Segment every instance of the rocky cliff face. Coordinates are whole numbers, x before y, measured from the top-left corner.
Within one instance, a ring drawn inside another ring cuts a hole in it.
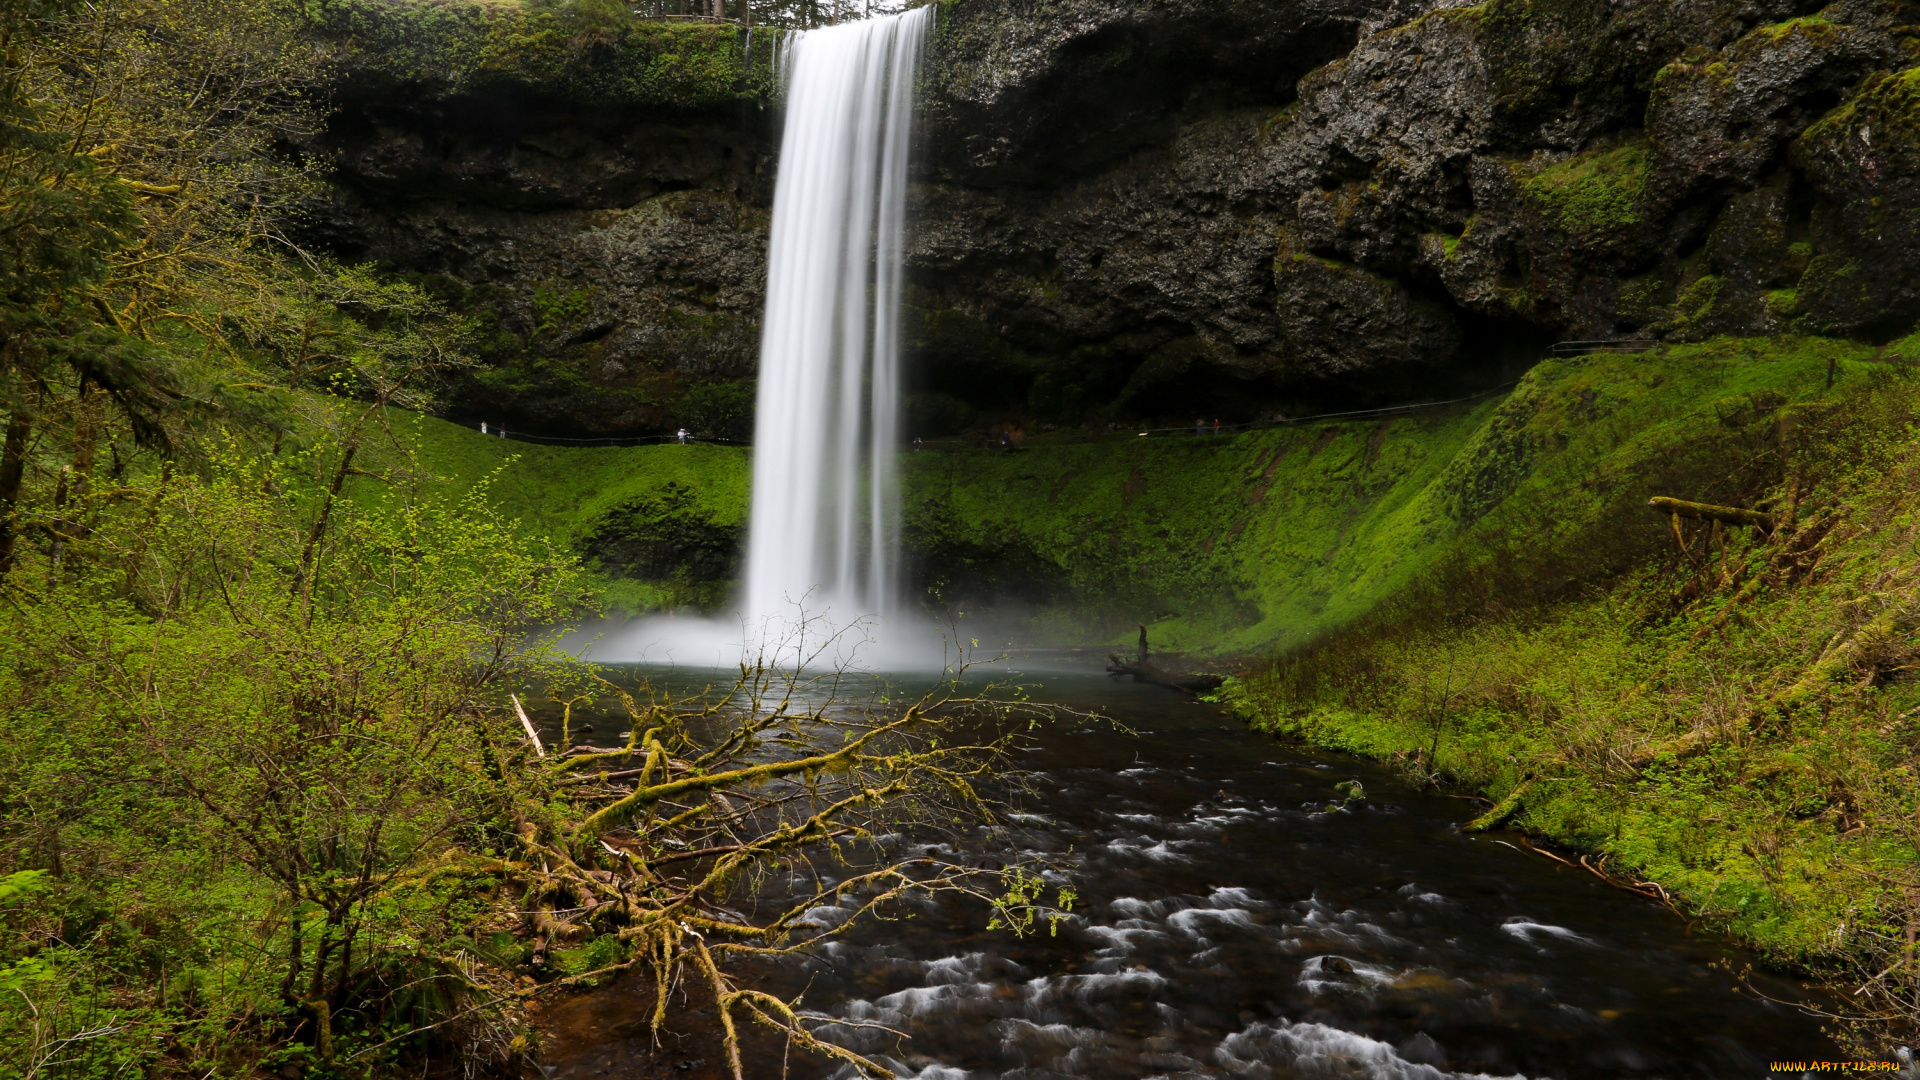
[[[347,258],[377,260],[417,277],[483,321],[485,368],[455,388],[447,405],[453,416],[557,435],[614,435],[661,431],[688,424],[722,437],[748,437],[776,136],[765,90],[773,35],[750,41],[730,26],[710,24],[569,25],[561,16],[501,6],[348,0],[330,29],[346,46],[331,122],[314,147],[336,166],[330,197],[314,216],[313,237]]]
[[[1319,398],[1380,398],[1493,381],[1555,339],[1815,332],[1886,341],[1920,319],[1920,5],[1847,0],[1822,8],[1793,0],[1503,0],[1439,8],[1385,0],[1248,0],[1203,6],[1178,0],[968,0],[943,7],[928,75],[911,255],[917,427],[929,431],[1010,416],[1070,423],[1262,413]],[[756,342],[776,114],[763,105],[765,33],[753,44],[722,28],[703,28],[735,66],[699,94],[584,94],[549,62],[537,77],[393,80],[374,57],[350,78],[326,146],[341,168],[325,235],[338,247],[424,273],[496,320],[493,370],[462,391],[461,408],[559,429],[624,432],[680,422],[739,431]],[[631,59],[654,43],[574,42],[577,71]]]

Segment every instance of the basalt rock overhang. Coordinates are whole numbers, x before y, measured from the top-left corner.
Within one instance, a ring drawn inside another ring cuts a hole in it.
[[[1402,397],[1500,381],[1556,339],[1807,331],[1885,339],[1913,324],[1920,244],[1911,243],[1913,14],[1899,3],[1837,3],[1813,13],[1795,0],[1533,0],[1463,6],[1274,0],[1208,5],[1172,0],[963,0],[942,5],[922,82],[907,330],[922,421],[962,426],[1005,413],[1062,420],[1272,411],[1317,398]],[[363,3],[356,11],[455,11],[416,39],[360,25],[323,148],[337,164],[337,196],[316,226],[340,252],[457,280],[515,344],[494,358],[518,378],[488,405],[543,409],[545,421],[606,431],[677,425],[695,392],[752,375],[777,134],[767,30],[652,25],[597,39],[498,16],[500,5]]]

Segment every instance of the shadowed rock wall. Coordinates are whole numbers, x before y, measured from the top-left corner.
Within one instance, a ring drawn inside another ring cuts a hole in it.
[[[968,0],[943,6],[923,92],[924,146],[917,163],[909,334],[918,434],[1002,421],[1074,423],[1246,416],[1338,402],[1432,394],[1499,381],[1560,338],[1819,332],[1884,342],[1920,319],[1920,12],[1901,0],[1816,5],[1788,0],[1501,0],[1431,9],[1381,0],[1269,0],[1203,5],[1175,0]],[[494,322],[490,370],[462,389],[455,409],[570,432],[744,429],[762,289],[777,112],[765,104],[764,31],[755,45],[709,26],[710,47],[735,58],[730,92],[711,77],[693,102],[584,94],[546,59],[537,76],[395,81],[372,56],[349,76],[324,146],[341,168],[322,234],[336,247],[424,274]],[[578,46],[582,64],[632,62],[603,42]]]

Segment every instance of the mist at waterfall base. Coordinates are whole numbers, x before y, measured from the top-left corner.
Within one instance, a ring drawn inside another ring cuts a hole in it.
[[[580,646],[593,659],[726,667],[755,656],[779,665],[809,662],[893,670],[939,668],[952,661],[951,635],[910,612],[903,600],[899,549],[900,333],[904,212],[915,76],[934,8],[809,31],[794,38],[783,60],[786,114],[776,183],[758,386],[751,509],[744,579],[735,612],[713,618],[646,617]]]

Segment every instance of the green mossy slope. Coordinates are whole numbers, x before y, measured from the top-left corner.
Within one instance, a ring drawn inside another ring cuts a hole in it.
[[[1127,637],[1135,621],[1151,623],[1155,640],[1170,647],[1236,650],[1304,641],[1318,631],[1361,614],[1416,572],[1452,527],[1430,495],[1436,480],[1495,408],[1487,404],[1389,420],[1305,425],[1215,437],[1192,435],[1036,445],[1016,452],[981,449],[921,452],[905,459],[907,544],[937,593],[965,608],[1022,604],[1030,621],[1022,637],[1079,644]]]
[[[1282,655],[1228,686],[1226,697],[1259,729],[1400,763],[1416,774],[1483,793],[1513,826],[1603,858],[1600,865],[1759,946],[1775,959],[1861,985],[1847,996],[1863,1013],[1857,1040],[1868,1050],[1915,1020],[1912,927],[1920,924],[1920,794],[1913,763],[1920,736],[1920,581],[1914,561],[1920,516],[1920,337],[1877,350],[1812,340],[1722,342],[1672,354],[1636,377],[1629,358],[1592,358],[1540,372],[1501,411],[1522,414],[1540,458],[1523,481],[1416,584],[1346,630]],[[1765,509],[1777,523],[1771,533],[1663,519],[1644,505],[1655,494]],[[1683,378],[1695,384],[1691,408],[1673,408]],[[1620,422],[1659,405],[1661,416],[1647,427]]]
[[[1049,643],[1096,643],[1123,639],[1142,620],[1165,647],[1228,654],[1299,645],[1363,618],[1462,545],[1485,548],[1524,534],[1532,552],[1578,541],[1585,559],[1579,572],[1553,571],[1571,582],[1617,572],[1662,535],[1662,523],[1643,507],[1647,495],[1672,490],[1723,498],[1751,455],[1749,420],[1823,393],[1830,359],[1843,375],[1872,351],[1823,339],[1726,339],[1654,353],[1555,360],[1540,365],[1504,398],[1381,419],[1316,422],[1233,435],[1039,440],[1014,453],[985,447],[933,448],[903,455],[906,547],[934,607],[1000,617],[1013,640]],[[616,607],[713,606],[725,599],[735,562],[725,547],[742,537],[751,467],[746,451],[713,446],[572,449],[490,439],[468,429],[408,414],[394,428],[425,471],[469,486],[487,476],[504,511],[599,562]]]
[[[1118,640],[1143,621],[1167,647],[1227,654],[1302,644],[1375,610],[1457,546],[1499,543],[1516,528],[1543,551],[1618,523],[1609,541],[1583,540],[1592,565],[1579,576],[1610,573],[1659,535],[1660,522],[1644,510],[1645,498],[1679,482],[1714,494],[1747,456],[1737,420],[1822,393],[1830,360],[1844,368],[1872,356],[1865,347],[1819,339],[1725,339],[1652,353],[1557,359],[1540,364],[1501,401],[1390,419],[1309,424],[1232,436],[1178,436],[1036,446],[1014,453],[984,449],[923,453],[907,457],[907,539],[933,585],[966,606],[1023,601],[1034,608],[1027,634],[1042,640]]]
[[[482,483],[500,510],[525,530],[573,548],[598,573],[603,600],[612,610],[629,612],[715,605],[726,594],[746,516],[751,459],[741,449],[702,444],[625,447],[559,447],[499,439],[435,418],[395,410],[388,419],[394,437],[375,450],[368,472],[412,471],[439,478],[462,492]]]

